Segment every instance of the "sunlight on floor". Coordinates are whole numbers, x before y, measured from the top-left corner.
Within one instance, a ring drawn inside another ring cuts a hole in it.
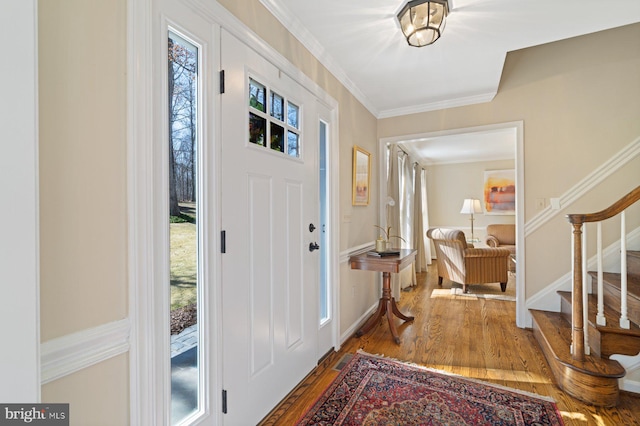
[[[573,421],[578,421],[587,423],[587,418],[584,414],[575,412],[560,411],[560,413],[563,419],[569,419]],[[605,424],[600,421],[596,424],[599,425],[603,425]]]
[[[475,293],[472,291],[468,293],[463,293],[462,288],[452,288],[450,289],[444,288],[440,289],[434,289],[431,294],[431,298],[458,299],[458,300],[465,299],[475,300],[482,299],[489,299],[511,301],[515,301],[515,296],[511,295],[498,293],[494,294],[488,293],[483,294]]]
[[[518,371],[498,369],[472,368],[461,366],[455,366],[458,367],[464,367],[466,371],[463,377],[480,380],[498,380],[518,383],[539,384],[548,384],[552,383],[551,379],[545,376],[524,371]],[[434,365],[429,367],[430,368],[450,374],[452,366],[450,365]]]

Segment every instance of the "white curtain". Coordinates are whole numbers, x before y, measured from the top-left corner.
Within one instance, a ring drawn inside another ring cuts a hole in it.
[[[403,152],[400,156],[399,161],[399,169],[400,209],[399,207],[401,235],[404,240],[402,247],[407,248],[415,248],[414,234],[412,230],[413,226],[414,205],[415,203],[413,170],[410,156]],[[402,289],[417,284],[415,262],[409,267],[408,267],[400,273],[400,288]]]
[[[426,238],[424,223],[426,212],[425,205],[426,193],[426,189],[423,184],[425,172],[419,164],[415,162],[413,177],[414,200],[413,205],[413,216],[412,214],[413,224],[412,228],[413,234],[413,246],[417,251],[415,265],[416,272],[426,272],[428,263],[430,265],[430,247]]]
[[[431,243],[426,234],[427,230],[430,228],[428,211],[428,202],[427,179],[428,179],[426,170],[421,169],[421,179],[422,209],[423,231],[422,235],[424,244],[426,263],[428,265],[432,264],[432,256]]]
[[[399,149],[394,143],[388,151],[388,167],[387,192],[388,198],[386,206],[386,226],[392,228],[392,233],[399,234],[400,230],[399,207],[399,187],[398,164],[398,155]]]
[[[386,205],[386,223],[387,227],[391,227],[391,233],[394,235],[399,235],[401,231],[400,224],[400,206],[399,197],[400,193],[399,164],[399,159],[398,155],[400,151],[397,145],[393,144],[388,148],[387,183],[387,195],[388,197]],[[396,300],[400,300],[400,274],[391,274],[391,281],[392,295]]]

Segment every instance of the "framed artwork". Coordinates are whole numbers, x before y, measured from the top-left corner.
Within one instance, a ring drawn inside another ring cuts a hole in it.
[[[353,151],[353,177],[352,204],[355,206],[368,206],[370,199],[371,162],[371,154],[365,150],[357,146],[354,146]]]
[[[484,172],[484,204],[485,214],[494,215],[515,215],[515,202],[516,198],[515,185],[515,169],[509,169],[507,170],[493,170]]]

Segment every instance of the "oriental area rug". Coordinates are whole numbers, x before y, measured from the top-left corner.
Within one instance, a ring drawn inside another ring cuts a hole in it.
[[[319,398],[312,408],[298,421],[298,425],[481,425],[564,425],[555,403],[551,399],[516,390],[431,370],[418,366],[358,351]]]

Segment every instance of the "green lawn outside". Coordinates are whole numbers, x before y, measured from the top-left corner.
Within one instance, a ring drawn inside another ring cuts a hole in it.
[[[197,251],[196,224],[186,222],[184,223],[170,223],[171,259],[170,283],[171,293],[171,310],[177,309],[197,302]]]

